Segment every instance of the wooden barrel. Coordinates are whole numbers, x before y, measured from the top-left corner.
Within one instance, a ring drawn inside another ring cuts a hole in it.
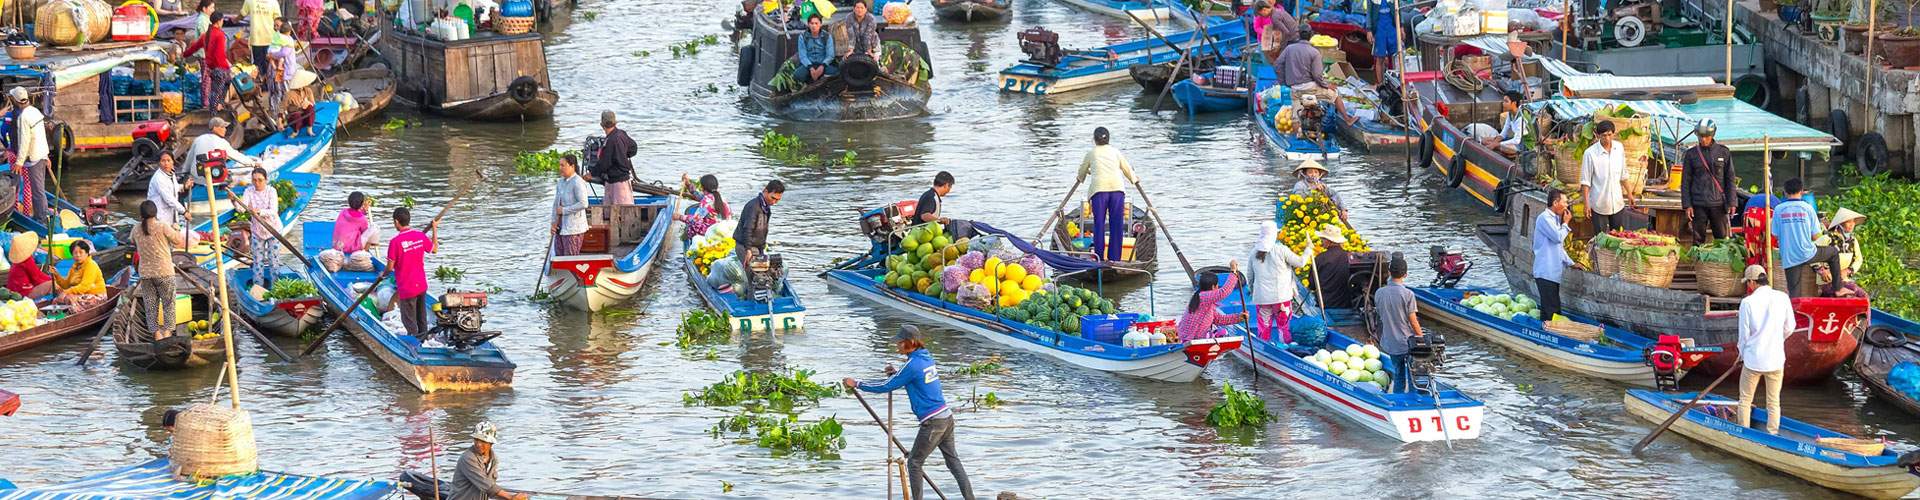
[[[35,36],[41,43],[57,46],[73,46],[105,40],[111,33],[112,6],[100,0],[59,0],[43,3],[35,12]]]

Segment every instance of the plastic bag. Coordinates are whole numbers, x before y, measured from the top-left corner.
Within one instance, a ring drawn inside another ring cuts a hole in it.
[[[960,257],[956,263],[964,267],[968,270],[978,269],[983,266],[986,259],[985,253],[978,251],[972,251]]]
[[[985,254],[989,254],[1000,247],[1002,243],[1001,238],[997,235],[984,235],[971,240],[968,249],[971,252],[979,252]],[[983,262],[985,257],[982,257]]]
[[[993,298],[984,285],[977,283],[966,283],[959,288],[957,294],[958,301],[961,305],[978,309],[983,309],[991,305]]]

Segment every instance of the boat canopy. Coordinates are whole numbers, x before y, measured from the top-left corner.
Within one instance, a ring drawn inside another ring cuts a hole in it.
[[[97,499],[106,500],[172,498],[297,498],[324,499],[372,499],[389,497],[397,491],[394,483],[387,481],[320,478],[262,471],[254,474],[223,477],[210,483],[173,480],[168,458],[161,458],[144,463],[84,478],[74,482],[40,488],[0,489],[0,500],[33,499]]]
[[[1692,104],[1679,104],[1672,101],[1648,100],[1576,99],[1557,98],[1528,103],[1529,110],[1536,113],[1543,109],[1561,117],[1584,116],[1604,107],[1626,105],[1640,112],[1653,116],[1662,142],[1680,149],[1698,142],[1691,134],[1698,121],[1709,119],[1715,122],[1718,131],[1716,137],[1720,143],[1735,151],[1760,151],[1764,149],[1788,151],[1826,152],[1841,142],[1834,136],[1778,116],[1740,100],[1730,98],[1702,99]]]
[[[17,78],[50,79],[56,89],[76,84],[120,66],[139,61],[164,64],[169,60],[166,48],[172,44],[166,41],[151,41],[128,46],[102,50],[69,51],[62,49],[42,49],[34,60],[19,61],[0,55],[0,76]]]
[[[972,227],[978,232],[1000,236],[1006,241],[1021,251],[1038,256],[1046,265],[1061,273],[1073,273],[1105,268],[1109,267],[1097,260],[1080,258],[1046,250],[1009,232],[998,229],[979,221],[971,221]]]

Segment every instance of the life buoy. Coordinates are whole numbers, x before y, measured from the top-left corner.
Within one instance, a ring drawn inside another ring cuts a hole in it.
[[[1464,157],[1464,151],[1457,151],[1449,163],[1447,174],[1447,186],[1452,188],[1461,186],[1464,180],[1465,172],[1467,163]]]
[[[508,96],[516,102],[522,104],[526,104],[533,101],[538,98],[539,86],[539,82],[534,78],[530,76],[520,76],[511,82],[508,87]]]
[[[1420,169],[1428,169],[1432,167],[1435,152],[1434,149],[1436,141],[1432,132],[1420,134],[1418,147],[1419,165]]]
[[[752,84],[753,71],[757,55],[757,51],[754,45],[748,45],[740,49],[738,61],[737,85],[741,87],[746,87]]]
[[[1508,203],[1509,194],[1507,190],[1512,189],[1504,178],[1497,185],[1494,191],[1493,209],[1498,213],[1505,213]]]
[[[1829,112],[1828,127],[1827,131],[1842,143],[1834,149],[1833,159],[1837,162],[1843,158],[1852,159],[1849,146],[1854,140],[1851,134],[1851,123],[1847,112],[1840,109],[1834,109]]]

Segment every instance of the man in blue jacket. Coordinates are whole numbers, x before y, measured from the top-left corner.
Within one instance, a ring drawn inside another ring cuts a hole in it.
[[[975,498],[957,452],[954,437],[952,412],[944,398],[934,360],[924,346],[923,337],[916,326],[908,325],[902,327],[894,337],[899,353],[909,356],[905,368],[895,371],[891,365],[886,368],[891,378],[881,381],[859,382],[852,378],[842,379],[847,387],[873,393],[886,393],[905,387],[912,411],[919,420],[919,430],[908,458],[907,475],[912,478],[912,499],[922,499],[923,464],[935,447],[939,448],[965,499],[971,500]]]

